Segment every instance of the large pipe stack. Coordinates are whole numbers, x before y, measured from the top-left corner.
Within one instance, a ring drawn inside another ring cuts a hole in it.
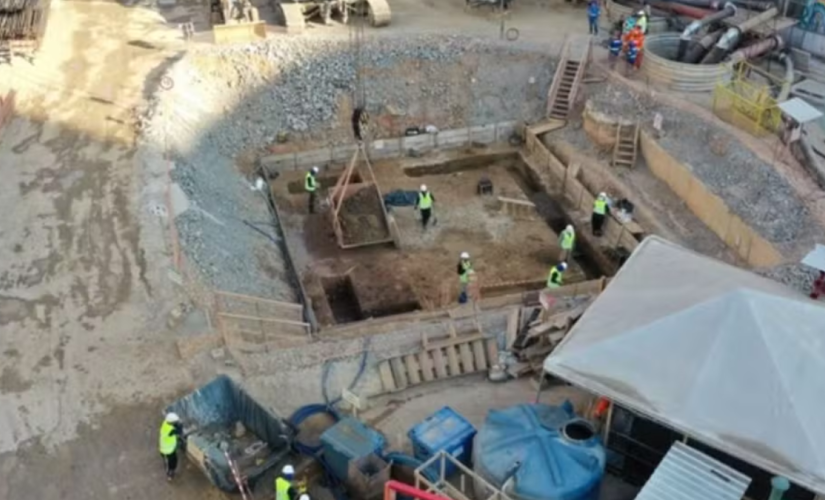
[[[730,28],[720,39],[716,45],[701,61],[702,64],[715,64],[719,62],[738,45],[742,35],[757,26],[775,17],[779,13],[775,7],[746,20],[737,26]]]
[[[780,50],[783,46],[783,41],[781,37],[775,34],[769,37],[750,44],[737,50],[730,55],[729,60],[734,64],[756,57],[774,50]]]
[[[677,60],[684,60],[684,56],[693,37],[703,28],[727,18],[735,15],[737,11],[735,6],[731,3],[726,3],[722,9],[699,20],[693,21],[683,32],[681,36],[680,43],[677,55]]]
[[[682,60],[682,62],[693,64],[699,61],[713,45],[717,43],[726,30],[724,29],[720,29],[707,34],[690,48]]]

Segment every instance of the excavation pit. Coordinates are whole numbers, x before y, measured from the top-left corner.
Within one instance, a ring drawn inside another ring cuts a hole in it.
[[[272,182],[273,198],[278,206],[283,231],[319,324],[323,327],[420,310],[429,311],[455,306],[459,293],[457,265],[461,252],[470,253],[483,298],[529,292],[544,288],[550,266],[559,262],[558,233],[569,223],[584,228],[586,220],[573,220],[556,200],[557,193],[546,193],[517,153],[509,148],[495,148],[434,154],[428,157],[386,160],[373,163],[375,179],[386,201],[389,216],[397,229],[396,243],[342,249],[335,235],[329,200],[320,212],[307,214],[306,195],[292,192],[291,187],[305,172],[285,172]],[[577,253],[571,260],[563,282],[570,284],[601,276],[602,272],[594,269],[586,254]],[[420,213],[412,208],[421,184],[426,184],[434,197],[433,213],[427,228],[423,228]],[[377,210],[360,210],[357,206],[348,208],[352,214],[379,219]],[[479,194],[478,183],[487,178],[493,186],[493,194]],[[329,176],[340,175],[346,165],[329,165]],[[359,203],[373,207],[377,191]]]

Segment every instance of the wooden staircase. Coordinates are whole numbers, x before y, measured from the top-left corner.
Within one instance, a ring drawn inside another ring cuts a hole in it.
[[[589,38],[587,40],[577,39],[572,45],[569,37],[563,46],[561,55],[552,84],[548,93],[548,106],[547,117],[566,121],[572,109],[579,89],[584,77],[591,50],[591,42]]]
[[[613,153],[612,165],[615,167],[624,166],[631,168],[635,165],[637,154],[640,128],[638,123],[633,124],[618,124],[616,134],[616,140]]]

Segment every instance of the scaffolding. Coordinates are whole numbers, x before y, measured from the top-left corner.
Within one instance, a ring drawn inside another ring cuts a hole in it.
[[[420,490],[446,497],[452,500],[513,500],[509,496],[489,483],[450,454],[442,450],[415,469],[415,487]],[[458,471],[448,479],[447,474],[449,468]]]
[[[732,79],[728,82],[721,82],[716,85],[713,95],[713,111],[721,119],[746,131],[758,137],[777,133],[781,125],[781,112],[773,95],[772,89],[776,84],[776,78],[766,72],[747,63],[740,63],[736,68]],[[750,78],[755,73],[768,82],[764,84],[757,83]]]

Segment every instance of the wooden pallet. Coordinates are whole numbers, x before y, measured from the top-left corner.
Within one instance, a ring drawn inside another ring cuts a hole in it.
[[[385,393],[397,391],[427,382],[455,377],[485,371],[498,361],[498,342],[496,338],[486,338],[480,331],[466,335],[457,335],[452,328],[449,336],[435,341],[422,337],[422,349],[419,353],[408,354],[379,362],[379,373]]]
[[[629,125],[618,124],[616,134],[616,140],[613,153],[612,165],[615,167],[622,166],[632,168],[635,164],[637,156],[640,130],[639,123]]]

